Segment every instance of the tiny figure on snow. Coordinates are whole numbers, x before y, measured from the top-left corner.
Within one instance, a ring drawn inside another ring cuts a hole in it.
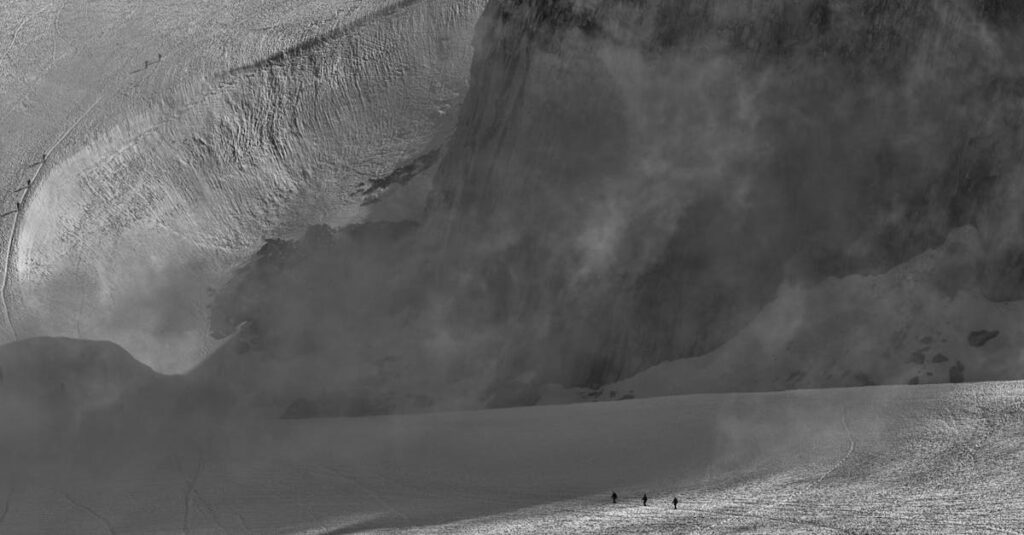
[[[645,492],[642,497],[642,500],[643,506],[647,506],[648,497],[647,496]]]
[[[677,497],[674,497],[673,502],[672,500],[673,507],[674,509],[678,509],[677,508],[679,501]]]
[[[617,503],[617,497],[618,499],[617,493],[613,491],[613,493],[611,494],[611,498],[614,505],[615,504]]]
[[[17,202],[16,203],[16,211],[19,212],[21,211],[21,202],[19,201]]]

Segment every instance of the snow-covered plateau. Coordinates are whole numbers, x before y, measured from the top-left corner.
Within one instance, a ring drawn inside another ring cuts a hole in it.
[[[0,532],[22,534],[293,533],[313,534],[405,531],[413,533],[1020,533],[1024,528],[1020,473],[1024,459],[1024,384],[1015,381],[958,385],[886,386],[755,394],[708,394],[569,405],[379,417],[282,420],[191,427],[188,432],[141,436],[107,429],[64,450],[42,465],[20,464],[4,467]],[[638,500],[644,492],[652,499],[645,508]],[[670,503],[674,496],[681,501],[677,511]],[[610,493],[621,497],[613,506]]]

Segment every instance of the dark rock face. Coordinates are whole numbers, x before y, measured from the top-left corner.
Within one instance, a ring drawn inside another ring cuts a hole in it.
[[[958,360],[957,363],[949,368],[949,383],[961,383],[965,381],[965,366]]]
[[[377,179],[370,179],[363,189],[362,194],[368,197],[363,201],[363,205],[373,204],[379,200],[380,193],[393,185],[404,185],[429,168],[437,161],[441,149],[435,149],[417,157],[397,168],[388,175]]]
[[[1011,251],[1022,250],[1021,236],[1007,229],[1018,211],[997,200],[1015,187],[1022,126],[1021,87],[1014,73],[1022,63],[1016,8],[981,2],[798,1],[738,2],[608,0],[601,2],[498,2],[491,6],[473,73],[474,81],[450,155],[442,162],[429,227],[441,220],[451,224],[450,243],[462,244],[467,255],[452,261],[452,268],[488,290],[477,300],[492,322],[505,323],[540,314],[550,320],[518,357],[517,370],[545,366],[558,381],[583,385],[609,381],[658,361],[704,353],[722,343],[766,301],[785,277],[807,280],[884,270],[942,241],[952,228],[970,223],[983,229],[992,245],[978,276],[982,290],[997,298],[1011,298],[1021,292]],[[483,235],[508,246],[483,254],[471,245]],[[537,355],[564,355],[553,364]]]
[[[276,355],[333,354],[315,359],[321,372],[335,359],[355,363],[344,373],[373,374],[380,359],[394,354],[401,368],[425,366],[454,382],[473,379],[493,385],[483,396],[525,400],[539,383],[592,386],[619,379],[659,362],[707,353],[729,339],[771,298],[783,280],[813,283],[826,277],[883,272],[943,242],[954,227],[976,226],[985,249],[972,271],[947,278],[943,292],[973,289],[1000,300],[1024,297],[1024,232],[1020,232],[1021,162],[1024,151],[1024,18],[1017,3],[991,0],[769,0],[757,2],[722,0],[503,0],[492,2],[479,26],[475,60],[458,126],[438,165],[432,197],[421,225],[378,253],[375,240],[324,240],[335,252],[319,253],[309,236],[300,244],[275,244],[260,252],[261,264],[318,267],[245,269],[218,301],[221,332],[244,319],[274,342]],[[323,312],[315,328],[291,321],[297,308]],[[326,287],[304,288],[308,280],[331,281]]]
[[[981,347],[999,335],[999,331],[978,330],[976,331],[972,331],[968,336],[968,343],[973,347]]]
[[[281,417],[283,419],[305,419],[322,416],[316,405],[312,402],[305,398],[299,398],[288,405]]]

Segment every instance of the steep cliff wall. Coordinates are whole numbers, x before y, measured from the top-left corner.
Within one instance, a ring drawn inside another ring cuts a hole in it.
[[[705,353],[725,340],[772,296],[781,281],[883,271],[943,241],[951,229],[968,223],[982,230],[979,288],[993,300],[1020,297],[1020,214],[1009,201],[1018,195],[1021,134],[1019,18],[1010,4],[958,2],[506,2],[493,5],[456,139],[440,171],[433,216],[436,231],[487,291],[480,299],[496,322],[549,316],[525,368],[554,358],[563,380],[602,382],[656,361]],[[474,266],[489,262],[499,266],[497,275]]]
[[[478,29],[470,84],[456,130],[439,165],[428,210],[406,257],[374,276],[383,299],[398,303],[354,334],[339,321],[337,338],[370,337],[379,345],[343,357],[371,362],[393,351],[398,362],[433,362],[453,376],[474,376],[490,386],[480,394],[492,404],[529,402],[537,384],[592,385],[618,380],[659,362],[705,354],[727,342],[774,299],[781,285],[815,285],[828,278],[882,274],[945,242],[954,228],[975,227],[978,245],[961,275],[942,280],[940,294],[967,292],[989,302],[1019,299],[1024,291],[1020,260],[1024,245],[1020,214],[1024,53],[1021,8],[1010,2],[941,0],[839,2],[818,0],[728,1],[504,1],[491,2]],[[325,273],[305,279],[323,286],[346,283]],[[735,389],[757,388],[760,383],[737,380]],[[874,380],[903,382],[902,372]],[[289,330],[282,322],[261,330]]]

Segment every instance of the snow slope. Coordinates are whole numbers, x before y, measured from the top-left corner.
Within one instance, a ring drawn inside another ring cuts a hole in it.
[[[6,205],[25,204],[21,213],[6,213],[9,257],[3,283],[3,304],[14,337],[45,334],[112,339],[161,372],[182,372],[198,362],[212,346],[206,315],[210,289],[225,281],[228,270],[270,237],[286,236],[313,223],[346,224],[366,217],[364,204],[382,194],[370,186],[410,160],[438,147],[452,127],[451,111],[457,107],[467,84],[473,28],[484,0],[303,3],[257,2],[221,7],[174,3],[140,7],[72,2],[65,12],[37,13],[19,4],[26,27],[36,24],[37,15],[53,15],[55,44],[69,40],[100,57],[86,69],[73,47],[37,73],[21,48],[40,45],[34,40],[13,40],[9,49],[13,73],[2,90],[34,96],[45,89],[80,87],[78,95],[52,95],[67,115],[54,118],[15,106],[9,110],[10,124],[22,136],[0,145],[0,156],[16,163],[8,173]],[[11,81],[17,73],[29,78],[28,88]],[[121,26],[107,28],[106,21],[122,16]]]
[[[1024,336],[1024,307],[1020,301],[994,302],[984,297],[971,280],[980,247],[978,232],[970,226],[953,231],[945,243],[883,273],[830,278],[817,285],[782,284],[773,300],[746,327],[720,348],[698,357],[662,363],[623,380],[595,389],[566,389],[548,385],[544,391],[541,402],[557,402],[642,397],[702,392],[727,392],[742,388],[756,391],[877,384],[915,384],[1002,380],[1024,377],[1024,365],[1019,348]],[[978,338],[984,332],[989,338]]]
[[[83,418],[90,413],[118,402],[124,395],[156,379],[157,375],[118,346],[109,342],[76,340],[60,338],[32,338],[0,346],[0,474],[12,463],[24,461],[24,457],[39,455],[60,442],[57,437],[73,432]]]
[[[128,435],[107,434],[100,448],[79,439],[77,449],[46,465],[8,474],[0,495],[6,497],[0,527],[5,533],[350,533],[401,528],[423,533],[641,533],[645,532],[756,533],[1018,533],[1024,530],[1024,500],[1020,499],[1024,383],[874,387],[759,394],[694,395],[607,403],[348,419],[276,420],[213,426],[207,433],[181,428],[156,442],[116,445]],[[644,491],[654,500],[646,509],[636,503]],[[670,511],[671,496],[680,496],[682,508]],[[613,489],[623,498],[620,505],[608,504]]]

